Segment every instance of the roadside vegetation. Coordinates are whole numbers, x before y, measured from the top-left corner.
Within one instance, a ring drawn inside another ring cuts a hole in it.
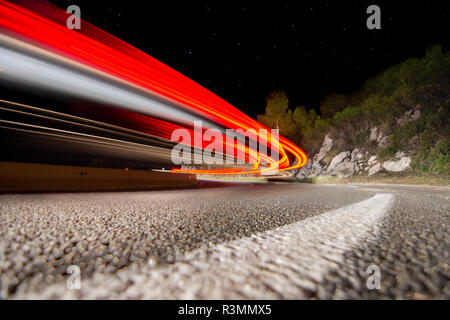
[[[326,134],[330,133],[338,142],[335,150],[350,150],[356,147],[363,147],[376,153],[379,159],[388,159],[400,151],[407,152],[412,159],[411,173],[417,176],[430,175],[449,175],[450,129],[449,125],[450,99],[450,52],[443,53],[441,46],[437,45],[428,49],[423,58],[412,58],[391,67],[365,82],[360,89],[349,95],[334,93],[321,102],[319,115],[315,111],[304,106],[290,108],[288,96],[282,91],[274,91],[266,99],[267,104],[265,114],[258,116],[258,121],[271,128],[280,128],[280,133],[298,144],[310,155],[318,152]],[[369,139],[371,131],[374,126],[391,137],[389,143],[382,147]],[[420,117],[416,120],[403,123],[398,122],[408,110],[420,110]]]

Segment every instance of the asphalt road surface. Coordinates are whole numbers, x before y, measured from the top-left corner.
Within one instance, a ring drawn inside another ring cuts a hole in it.
[[[267,184],[215,184],[210,182],[197,188],[177,190],[139,192],[0,195],[0,298],[80,299],[84,298],[183,299],[329,299],[389,298],[406,299],[449,299],[450,205],[450,188],[382,185],[323,185],[275,183]]]

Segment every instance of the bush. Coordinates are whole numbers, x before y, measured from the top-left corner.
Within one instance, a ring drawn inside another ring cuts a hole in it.
[[[424,147],[419,149],[417,154],[414,158],[412,163],[412,167],[417,170],[424,173],[441,174],[448,174],[450,169],[449,164],[450,143],[448,139],[439,142],[436,146],[429,148]]]
[[[349,99],[345,96],[346,95],[333,93],[333,94],[327,97],[322,101],[320,105],[320,109],[322,117],[329,118],[333,117],[334,114],[341,111],[347,107],[349,103]]]

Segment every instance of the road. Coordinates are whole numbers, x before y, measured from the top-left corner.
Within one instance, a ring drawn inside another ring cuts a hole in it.
[[[78,299],[82,298],[195,299],[316,299],[350,299],[371,298],[424,299],[450,299],[449,264],[450,188],[383,185],[321,185],[272,183],[268,184],[218,183],[209,182],[197,188],[174,190],[139,192],[0,195],[0,262],[1,298]],[[67,273],[69,265],[75,265],[81,272],[80,290],[68,286],[76,275]]]

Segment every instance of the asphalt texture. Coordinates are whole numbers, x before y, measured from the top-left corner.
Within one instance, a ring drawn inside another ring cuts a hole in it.
[[[197,293],[164,295],[158,288],[150,286],[158,275],[183,287],[183,275],[167,271],[178,267],[189,257],[202,256],[209,250],[216,250],[214,263],[220,263],[223,246],[246,246],[240,242],[260,234],[262,238],[283,241],[277,230],[323,216],[331,211],[371,199],[377,194],[392,195],[393,206],[376,220],[377,227],[372,230],[369,219],[356,239],[351,239],[353,245],[340,247],[338,259],[327,259],[327,253],[319,252],[323,241],[320,225],[314,227],[318,233],[307,238],[311,246],[302,251],[317,251],[325,263],[320,265],[321,277],[308,279],[307,283],[296,282],[297,291],[284,292],[283,286],[274,284],[255,296],[242,291],[235,295],[220,294],[220,285],[215,287],[215,298],[286,298],[353,299],[364,298],[431,299],[450,299],[449,249],[450,189],[446,187],[435,187],[364,185],[351,186],[272,183],[274,184],[221,184],[207,183],[197,188],[179,190],[103,193],[79,193],[0,195],[0,297],[10,299],[35,298],[208,298],[208,288],[202,287]],[[367,288],[367,267],[372,264],[379,266],[381,273],[381,287],[375,290]],[[72,264],[81,269],[81,290],[67,289],[68,268]],[[247,260],[233,257],[233,264],[239,264],[244,273]],[[336,225],[335,230],[361,227],[356,225]],[[306,227],[301,226],[288,232],[302,232]],[[210,258],[201,260],[204,266],[212,263]],[[189,269],[190,274],[202,271],[196,267]],[[301,281],[302,270],[293,268]],[[327,227],[332,229],[333,219]],[[253,275],[259,271],[252,268]],[[142,283],[137,289],[136,282]]]

